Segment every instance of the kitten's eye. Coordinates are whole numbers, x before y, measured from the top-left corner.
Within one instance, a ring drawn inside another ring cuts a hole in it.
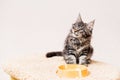
[[[85,25],[81,23],[78,24],[79,27],[83,27]]]
[[[74,26],[76,24],[71,24]]]
[[[73,39],[70,39],[71,42]]]
[[[90,33],[92,33],[92,30],[90,30]]]

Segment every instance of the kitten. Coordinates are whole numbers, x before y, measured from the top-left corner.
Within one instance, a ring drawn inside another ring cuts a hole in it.
[[[93,31],[94,21],[96,20],[94,20],[89,23],[84,23],[82,20],[80,15],[79,15],[77,20],[72,26],[72,30],[71,28],[70,32],[67,37],[65,41],[64,48],[62,52],[48,52],[46,55],[46,57],[50,58],[48,57],[59,56],[63,56],[66,63],[69,64],[82,64],[87,66],[91,61],[91,57],[93,53],[93,49],[91,45],[92,29]]]

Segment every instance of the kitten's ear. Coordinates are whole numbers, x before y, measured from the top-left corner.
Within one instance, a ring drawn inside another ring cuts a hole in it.
[[[90,30],[92,30],[95,22],[95,20],[92,21],[87,24],[87,28]]]
[[[80,14],[80,12],[76,21],[77,22],[82,22],[82,19]]]

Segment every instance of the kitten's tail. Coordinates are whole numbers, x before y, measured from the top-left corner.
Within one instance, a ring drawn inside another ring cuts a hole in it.
[[[62,51],[57,51],[59,52],[48,52],[46,55],[47,58],[55,56],[63,56],[62,53]]]

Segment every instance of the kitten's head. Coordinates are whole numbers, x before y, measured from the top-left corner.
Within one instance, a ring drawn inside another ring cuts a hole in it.
[[[76,22],[72,25],[72,34],[77,37],[83,37],[84,38],[91,37],[94,24],[95,20],[92,21],[88,23],[84,23],[81,18],[80,13],[79,15]]]

